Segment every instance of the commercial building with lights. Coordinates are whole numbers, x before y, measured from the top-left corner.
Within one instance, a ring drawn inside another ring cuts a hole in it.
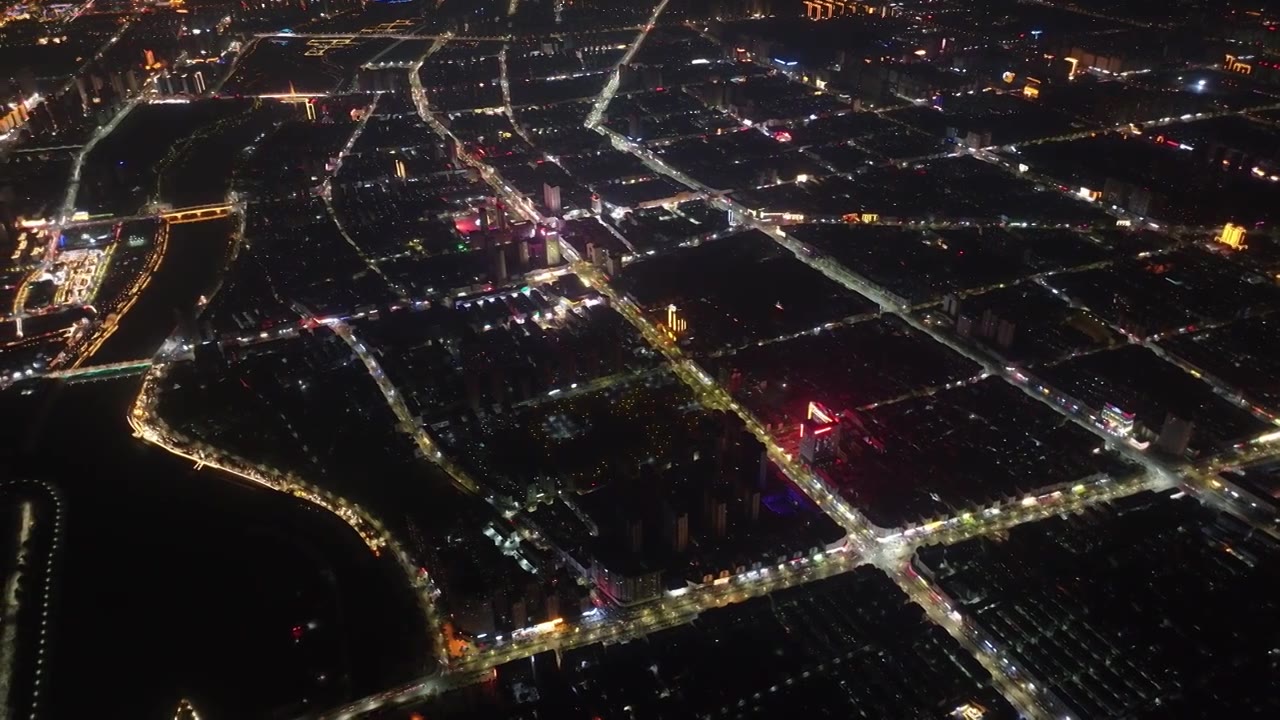
[[[824,465],[836,457],[840,440],[840,419],[817,402],[810,402],[807,417],[800,425],[800,457],[806,463],[812,466]]]

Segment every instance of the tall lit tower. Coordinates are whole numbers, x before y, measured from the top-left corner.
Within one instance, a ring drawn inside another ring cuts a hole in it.
[[[1245,242],[1246,231],[1244,227],[1231,223],[1227,223],[1220,234],[1216,237],[1216,241],[1233,249],[1239,251],[1247,248]]]
[[[665,327],[668,335],[674,340],[683,335],[687,329],[687,322],[684,318],[680,316],[677,306],[671,303],[667,308],[667,314],[665,323]]]

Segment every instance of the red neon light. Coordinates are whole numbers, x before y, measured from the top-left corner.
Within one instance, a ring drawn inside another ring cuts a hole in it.
[[[805,432],[805,427],[803,423],[800,426],[800,437],[804,438]]]
[[[810,402],[808,409],[808,418],[812,419],[816,418],[823,423],[829,423],[833,422],[832,417],[819,405],[815,402]]]
[[[815,436],[824,434],[830,432],[835,428],[832,426],[828,426],[815,430]]]

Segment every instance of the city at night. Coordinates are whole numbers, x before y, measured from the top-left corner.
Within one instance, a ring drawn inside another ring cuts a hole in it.
[[[1275,0],[94,0],[0,0],[0,612],[0,720],[1018,720],[1247,720],[1280,718],[1280,314],[1280,3]]]

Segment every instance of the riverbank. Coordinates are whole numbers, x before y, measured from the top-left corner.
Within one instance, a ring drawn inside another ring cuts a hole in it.
[[[58,611],[53,623],[48,717],[100,716],[168,719],[179,697],[190,697],[205,718],[290,717],[302,711],[374,691],[415,675],[422,666],[420,614],[397,566],[389,558],[376,558],[351,528],[333,516],[294,499],[242,483],[215,471],[196,471],[187,462],[132,438],[123,418],[138,388],[137,377],[73,385],[46,382],[0,393],[0,410],[23,424],[0,441],[0,460],[9,471],[55,482],[64,492],[67,510],[66,542],[57,580]]]

